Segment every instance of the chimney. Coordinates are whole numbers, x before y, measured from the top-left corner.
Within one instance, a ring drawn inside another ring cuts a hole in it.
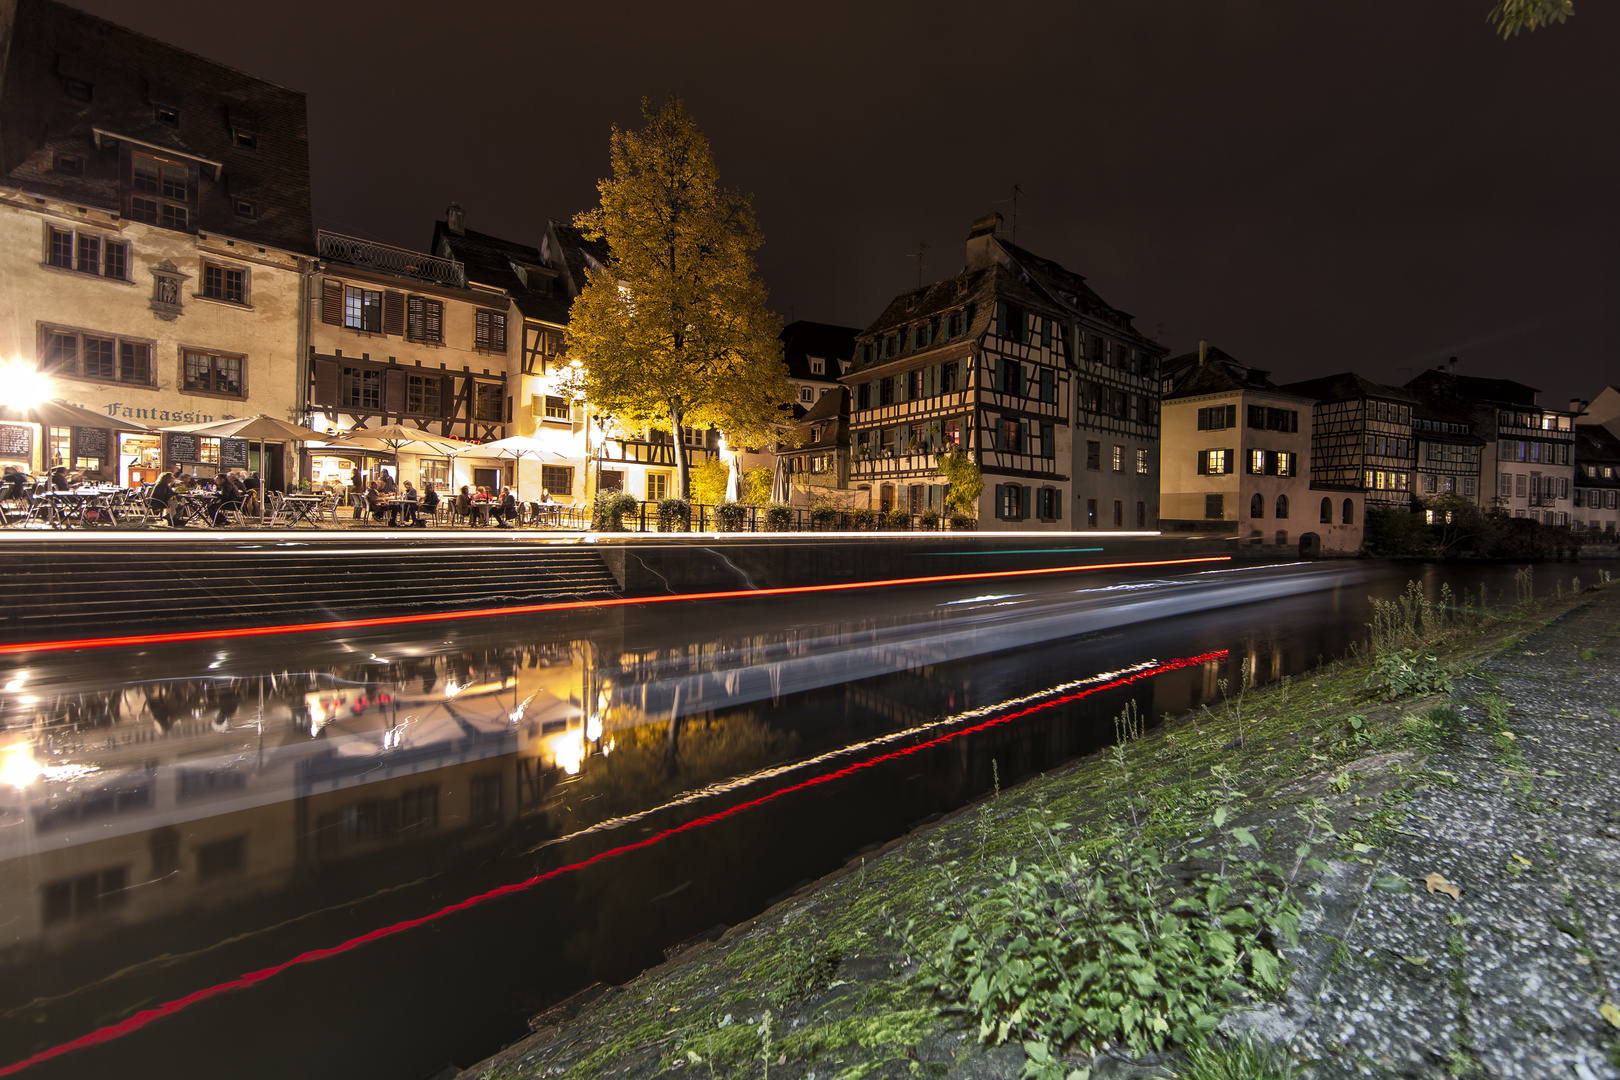
[[[1000,260],[998,247],[995,243],[995,238],[1000,235],[1003,218],[999,212],[993,212],[974,221],[971,226],[966,246],[966,272],[982,269]]]
[[[452,233],[459,236],[464,234],[464,211],[458,202],[452,202],[446,212],[446,222],[448,230]]]
[[[1455,376],[1458,358],[1455,356],[1451,356],[1448,361],[1448,366],[1449,374]]]
[[[1205,363],[1207,357],[1208,341],[1204,339],[1200,339],[1198,343],[1198,363],[1201,365]]]

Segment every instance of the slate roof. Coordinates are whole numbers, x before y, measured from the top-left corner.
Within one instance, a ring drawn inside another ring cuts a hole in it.
[[[791,379],[807,381],[835,381],[841,373],[840,363],[853,360],[858,329],[804,320],[799,320],[785,326],[779,336],[783,344],[783,359]],[[826,365],[823,375],[811,372],[809,360],[811,356],[825,359]]]
[[[1421,373],[1406,384],[1407,389],[1425,390],[1478,401],[1526,407],[1543,408],[1537,404],[1538,389],[1512,380],[1453,375],[1443,370],[1431,369]]]
[[[1016,271],[998,263],[987,267],[966,272],[922,288],[897,295],[878,318],[858,335],[858,341],[869,341],[933,316],[973,305],[973,318],[966,334],[930,345],[921,351],[926,352],[981,336],[994,324],[996,300],[1005,300],[1033,313],[1058,319],[1068,317],[1062,309],[1031,288]],[[857,352],[848,376],[905,359],[915,351],[906,335],[902,335],[902,353],[863,365]]]
[[[575,296],[582,291],[588,280],[590,271],[595,268],[605,268],[611,260],[611,251],[605,241],[588,241],[580,229],[552,219],[549,223],[551,233],[555,236],[561,249],[557,252],[547,252],[548,264],[567,273],[570,280],[569,296]]]
[[[209,166],[200,166],[196,228],[280,249],[314,254],[305,94],[244,73],[50,0],[18,0],[13,36],[0,93],[0,168],[6,184],[43,197],[61,199],[117,213],[121,210],[120,155],[96,147],[94,128],[179,154],[222,164],[218,180]],[[83,162],[83,176],[66,175],[53,170],[57,153],[77,155]],[[64,84],[69,77],[91,83],[90,102],[68,98]],[[178,109],[179,126],[171,127],[156,119],[154,102]],[[253,128],[256,148],[237,148],[232,126]],[[257,203],[257,218],[241,218],[233,212],[236,198]]]
[[[1577,424],[1576,429],[1575,463],[1578,467],[1585,464],[1598,464],[1620,466],[1620,439],[1601,425]],[[1620,487],[1620,476],[1610,478],[1598,477],[1588,477],[1577,471],[1575,482],[1584,487]]]
[[[1344,372],[1333,375],[1287,384],[1281,388],[1285,391],[1312,398],[1319,402],[1343,401],[1365,397],[1419,404],[1421,398],[1409,390],[1377,383],[1353,372]]]
[[[1163,401],[1215,393],[1225,393],[1252,390],[1288,396],[1302,396],[1284,390],[1269,380],[1269,371],[1247,366],[1215,346],[1206,348],[1204,362],[1200,365],[1196,351],[1163,361],[1161,365],[1161,378],[1171,380],[1172,392],[1163,395]]]
[[[795,426],[804,431],[806,441],[798,447],[782,450],[783,455],[788,455],[835,448],[848,443],[847,420],[848,422],[848,389],[840,386],[826,391],[815,404],[798,419]],[[813,441],[809,438],[811,425],[822,424],[821,438]]]
[[[500,289],[509,294],[525,317],[557,324],[566,324],[571,301],[563,281],[550,275],[518,268],[524,264],[535,267],[546,266],[537,247],[470,230],[458,234],[451,231],[444,219],[435,222],[430,252],[455,258],[465,265],[469,282]]]

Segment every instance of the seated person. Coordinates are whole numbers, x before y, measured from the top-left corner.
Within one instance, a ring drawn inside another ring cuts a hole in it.
[[[457,512],[466,519],[470,525],[479,525],[483,516],[482,508],[475,499],[467,485],[463,485],[457,498]]]
[[[241,509],[243,494],[240,484],[227,472],[222,470],[214,477],[214,489],[218,496],[213,509],[213,521],[216,528],[228,523],[227,512]]]
[[[177,491],[175,485],[175,476],[166,470],[161,473],[148,498],[150,508],[171,524],[175,524],[175,512],[177,508]]]
[[[0,498],[12,500],[20,500],[24,498],[24,489],[32,486],[32,478],[20,466],[13,464],[6,464],[3,477],[0,477]]]
[[[382,494],[386,496],[391,496],[397,494],[399,490],[398,486],[392,474],[385,470],[381,470],[377,485]]]
[[[517,521],[518,513],[516,499],[510,487],[503,487],[499,504],[493,512],[498,524],[503,527],[510,527]]]
[[[432,482],[424,482],[421,502],[422,516],[417,523],[421,526],[425,526],[426,520],[433,517],[440,500]]]
[[[382,491],[379,482],[374,480],[368,483],[365,495],[365,501],[366,507],[373,519],[381,522],[388,508],[386,497]]]
[[[66,466],[56,466],[50,473],[48,488],[53,491],[70,491],[71,487]]]
[[[238,482],[243,493],[243,512],[256,516],[260,513],[263,485],[258,473],[254,472]]]
[[[390,502],[389,525],[393,527],[398,527],[402,523],[408,527],[414,524],[419,498],[418,494],[411,482],[406,482],[404,492],[401,498],[403,502]]]

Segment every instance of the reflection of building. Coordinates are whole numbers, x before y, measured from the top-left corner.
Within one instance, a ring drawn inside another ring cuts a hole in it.
[[[312,247],[304,96],[53,2],[22,0],[6,7],[16,15],[0,95],[0,261],[8,302],[0,316],[0,353],[33,358],[54,377],[56,395],[100,413],[155,425],[196,423],[259,412],[287,418],[298,398],[300,294]],[[41,433],[34,464],[65,464],[127,483],[153,480],[161,466],[235,464],[258,470],[258,447],[202,440],[170,446],[157,435],[119,435],[75,427]],[[279,451],[263,465],[273,482],[282,479],[283,459]]]

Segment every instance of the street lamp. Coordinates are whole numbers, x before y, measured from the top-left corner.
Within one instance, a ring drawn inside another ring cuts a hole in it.
[[[7,386],[7,395],[13,405],[22,408],[29,408],[43,403],[52,397],[53,386],[50,377],[29,362],[17,357],[0,364],[0,385]]]

